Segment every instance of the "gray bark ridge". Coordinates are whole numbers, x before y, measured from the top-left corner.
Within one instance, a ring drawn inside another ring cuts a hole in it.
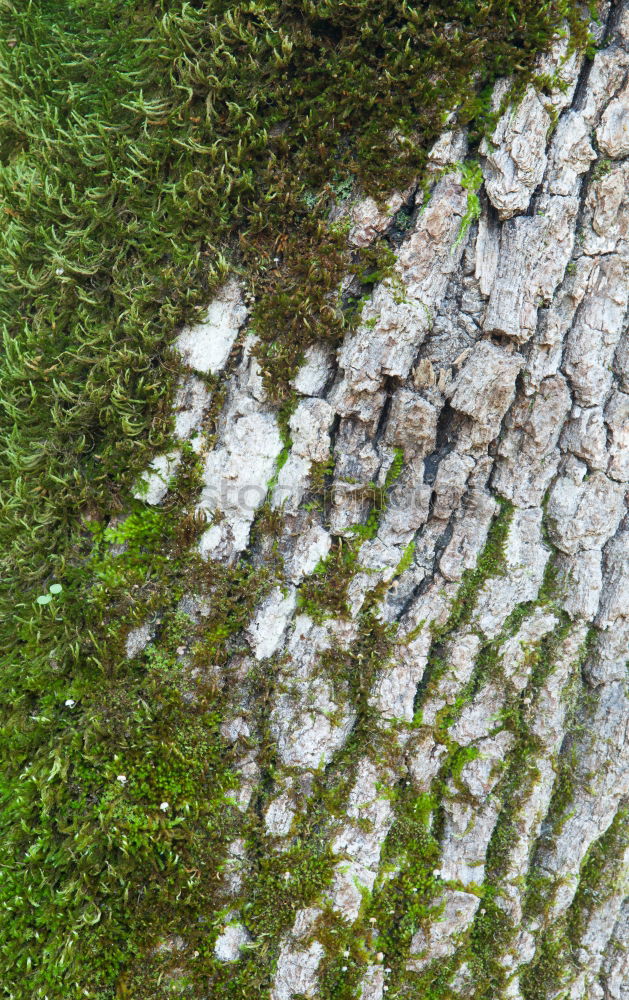
[[[283,444],[275,414],[267,402],[250,334],[235,368],[225,369],[226,397],[216,441],[208,452],[201,436],[192,441],[204,461],[206,484],[199,502],[211,522],[199,545],[204,557],[231,563],[249,549],[251,525],[265,498],[281,513],[283,572],[245,632],[250,652],[234,664],[233,714],[222,726],[226,741],[241,749],[239,809],[260,811],[270,851],[285,851],[312,806],[313,776],[347,778],[344,814],[328,817],[325,835],[336,861],[332,883],[315,905],[297,910],[292,928],[279,942],[271,1000],[316,996],[327,951],[316,930],[330,911],[364,929],[365,898],[379,893],[408,860],[386,853],[397,812],[391,789],[410,787],[417,796],[440,790],[431,825],[439,842],[434,908],[412,935],[403,967],[410,978],[448,962],[452,995],[475,996],[469,934],[483,923],[488,888],[509,930],[494,944],[502,997],[530,996],[528,982],[562,920],[580,927],[577,953],[557,956],[553,976],[538,983],[536,996],[620,1000],[627,999],[627,854],[614,836],[628,796],[626,663],[629,632],[629,394],[627,321],[629,244],[629,3],[620,3],[609,13],[604,42],[591,63],[567,54],[564,41],[543,62],[563,83],[547,97],[530,88],[517,108],[509,108],[482,149],[482,215],[460,239],[468,198],[461,171],[466,135],[449,132],[433,150],[434,183],[398,250],[394,276],[377,284],[359,323],[335,354],[324,346],[311,348],[294,384],[299,400],[290,421],[291,453],[275,475]],[[222,371],[248,314],[238,283],[232,280],[212,305],[205,325],[181,332],[180,348],[191,369],[178,400],[180,438],[191,437],[209,401],[194,371]],[[401,448],[405,459],[374,533],[360,545],[347,618],[312,617],[300,601],[300,588],[340,540],[351,543],[370,509],[369,490],[384,485]],[[367,605],[375,619],[398,630],[365,698],[374,737],[348,764],[344,751],[356,730],[359,707],[350,689],[326,669],[326,652],[358,647]],[[243,840],[232,842],[223,891],[232,916],[216,940],[216,958],[236,963],[250,940],[240,892],[249,861]],[[250,668],[272,657],[277,686],[264,723],[275,747],[274,777],[261,788],[260,732]],[[405,196],[396,195],[384,213],[371,198],[353,206],[350,240],[359,247],[385,233]],[[392,982],[386,956],[375,947],[360,979],[363,1000],[384,1000]],[[146,502],[161,503],[179,455],[159,456],[147,474]],[[307,503],[312,467],[334,458],[326,510]],[[600,848],[607,891],[587,895],[585,862]],[[500,524],[505,525],[500,571],[478,571]],[[463,616],[455,612],[473,572],[478,587]],[[136,654],[149,637],[138,630],[128,637],[128,654]],[[455,748],[464,766],[443,770]],[[377,941],[380,928],[371,921],[368,940]],[[264,563],[264,542],[250,556]],[[507,724],[516,711],[520,728]]]

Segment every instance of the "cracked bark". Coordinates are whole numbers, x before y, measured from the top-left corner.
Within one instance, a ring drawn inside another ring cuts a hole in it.
[[[342,815],[326,815],[317,834],[338,858],[332,882],[314,905],[296,911],[292,929],[276,943],[271,1000],[319,996],[319,975],[331,946],[318,931],[330,911],[364,928],[364,889],[377,896],[392,872],[381,859],[398,817],[390,790],[410,786],[418,795],[439,787],[441,800],[431,822],[441,847],[433,906],[412,934],[396,981],[376,944],[360,975],[363,1000],[403,995],[414,977],[445,962],[452,996],[478,996],[470,942],[485,918],[484,893],[502,912],[508,930],[496,942],[497,996],[525,998],[558,922],[571,919],[579,929],[578,947],[558,957],[551,978],[537,982],[535,996],[620,999],[627,997],[626,843],[617,838],[605,855],[606,891],[588,895],[583,864],[624,815],[628,795],[626,662],[629,631],[629,522],[626,511],[629,453],[627,266],[629,259],[629,3],[609,7],[600,51],[585,65],[558,48],[546,61],[566,83],[546,97],[529,90],[518,108],[507,110],[482,152],[482,215],[462,240],[458,239],[468,200],[457,164],[467,149],[463,133],[448,134],[433,151],[435,179],[425,204],[397,246],[396,278],[381,281],[364,307],[361,324],[336,352],[314,346],[293,384],[299,401],[290,420],[291,448],[268,497],[283,523],[279,537],[249,548],[250,530],[284,446],[246,332],[246,308],[234,281],[213,306],[205,326],[182,332],[180,347],[192,371],[178,402],[180,438],[190,437],[208,402],[192,370],[221,372],[227,395],[212,449],[198,435],[193,442],[205,462],[206,485],[199,502],[211,522],[200,543],[203,555],[229,563],[245,552],[261,566],[278,545],[284,569],[245,633],[249,655],[238,654],[229,673],[233,712],[223,725],[225,740],[239,750],[241,814],[256,813],[270,851],[285,852],[316,809],[314,781],[348,786]],[[399,448],[405,456],[374,535],[361,545],[346,617],[314,621],[299,604],[299,587],[369,514],[373,484],[382,488]],[[330,668],[325,651],[359,649],[366,606],[379,621],[397,626],[395,637],[362,702]],[[237,963],[249,942],[243,886],[254,861],[238,838],[230,846],[223,893],[232,920],[217,936],[216,956]],[[452,608],[509,503],[502,572],[484,574],[467,616],[458,622]],[[393,213],[416,194],[394,195],[385,213],[369,198],[354,206],[350,240],[363,247],[392,228]],[[312,465],[334,457],[328,503],[322,509],[307,502]],[[259,708],[249,668],[264,659],[271,665],[275,687],[267,709]],[[173,455],[150,471],[148,502],[162,502]],[[373,735],[350,759],[345,752],[368,708]],[[470,750],[457,774],[448,764],[454,747]],[[131,656],[150,638],[137,629],[127,640]],[[382,929],[372,922],[364,932],[368,946]],[[507,721],[518,712],[518,731]]]

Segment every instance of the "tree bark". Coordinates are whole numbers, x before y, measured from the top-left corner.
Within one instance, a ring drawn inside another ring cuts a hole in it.
[[[625,505],[629,466],[628,296],[629,222],[629,3],[609,11],[593,61],[567,55],[563,42],[541,68],[556,75],[550,95],[529,89],[517,108],[508,108],[480,152],[483,181],[477,213],[464,132],[448,132],[432,151],[430,190],[423,205],[416,190],[393,198],[388,213],[368,198],[352,206],[350,241],[359,248],[387,233],[396,246],[395,272],[376,284],[357,326],[336,353],[321,345],[310,349],[296,380],[288,444],[265,393],[238,281],[226,285],[203,326],[183,331],[177,344],[191,371],[180,395],[177,429],[181,440],[192,435],[208,401],[195,371],[221,373],[226,396],[213,448],[202,451],[206,479],[199,506],[210,520],[199,545],[204,557],[230,564],[245,553],[257,566],[276,566],[276,582],[245,632],[249,650],[230,665],[231,711],[222,732],[239,759],[241,817],[257,813],[269,852],[286,853],[306,831],[330,850],[333,877],[313,905],[298,908],[291,930],[276,941],[272,1000],[319,996],[324,977],[354,975],[364,1000],[430,995],[437,982],[444,996],[562,997],[619,1000],[628,995],[626,878],[627,726],[626,660],[629,631],[629,527]],[[247,923],[247,873],[252,863],[243,838],[233,839],[225,868],[223,900],[231,912],[214,945],[220,961],[238,964],[252,938]],[[177,454],[161,458],[147,477],[149,503],[161,503]],[[336,948],[330,929],[337,925],[361,941],[362,952]],[[128,654],[137,654],[150,634],[139,629],[128,637]],[[269,679],[264,704],[259,692],[260,671]],[[203,614],[192,593],[186,610]],[[401,232],[399,207],[411,225]]]

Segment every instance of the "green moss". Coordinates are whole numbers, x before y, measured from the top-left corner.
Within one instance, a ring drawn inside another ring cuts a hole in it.
[[[398,479],[402,471],[404,463],[404,450],[396,446],[391,464],[386,474],[384,484],[381,488],[372,483],[368,484],[367,491],[368,498],[371,502],[371,508],[365,523],[353,525],[352,532],[360,542],[373,539],[376,535],[387,506],[387,495],[389,490]]]
[[[567,615],[554,608],[559,620],[558,625],[539,642],[527,650],[529,680],[525,689],[520,695],[510,700],[501,713],[500,725],[511,731],[515,740],[504,762],[504,773],[495,791],[501,802],[501,809],[488,850],[486,864],[486,890],[491,894],[495,890],[499,891],[508,853],[518,835],[518,817],[521,806],[533,791],[538,777],[538,760],[542,748],[529,728],[530,702],[542,688],[555,666],[556,656],[573,625]],[[546,892],[550,884],[547,879],[539,877],[533,868],[526,881],[525,892],[527,911],[540,912]],[[537,601],[518,607],[506,622],[499,644],[518,630],[524,617],[529,617],[537,608],[545,606],[550,599],[549,593],[544,594],[542,587]],[[571,675],[562,694],[569,706],[574,700],[576,683],[586,650],[582,648],[575,659]],[[567,783],[564,789],[567,798],[570,794]],[[515,935],[517,928],[511,928],[511,937]]]
[[[456,629],[469,622],[477,601],[481,588],[490,577],[504,574],[505,570],[504,551],[514,510],[513,504],[503,498],[497,498],[500,507],[499,512],[490,527],[486,543],[474,569],[464,571],[461,584],[452,605],[446,623],[432,630],[435,640],[441,640]]]
[[[475,983],[475,996],[480,1000],[493,1000],[506,985],[506,975],[500,959],[504,954],[511,940],[512,928],[508,917],[496,902],[491,887],[487,887],[483,896],[482,905],[476,916],[471,930],[469,954],[470,966]]]
[[[312,463],[310,471],[309,488],[309,496],[315,496],[324,492],[324,489],[331,484],[334,470],[335,462],[334,456],[332,455],[324,461]]]
[[[421,706],[431,693],[437,689],[440,679],[448,669],[447,659],[443,656],[443,644],[470,620],[481,589],[490,577],[504,573],[505,569],[504,551],[514,508],[508,501],[499,500],[500,508],[490,527],[485,545],[474,568],[464,571],[460,586],[452,603],[446,621],[441,625],[431,624],[432,641],[426,668],[416,694],[414,725],[421,726]],[[449,727],[464,703],[468,700],[480,679],[478,669],[455,706],[447,706],[441,720],[443,729]],[[485,643],[479,653],[480,675],[485,676],[496,661],[499,642]],[[407,642],[414,638],[417,631],[424,628],[423,622],[407,638]]]
[[[379,487],[372,483],[361,492],[370,508],[365,521],[352,527],[352,538],[339,537],[328,555],[318,564],[313,573],[299,588],[298,605],[317,622],[332,615],[347,617],[349,610],[347,602],[347,588],[359,568],[359,553],[362,543],[375,537],[387,505],[387,493],[401,474],[405,462],[402,448],[395,448],[392,461],[386,475],[384,485]],[[331,473],[330,463],[324,463],[315,473],[318,482]],[[412,551],[408,547],[402,558],[410,562]]]
[[[396,578],[404,573],[412,564],[415,552],[416,544],[414,538],[405,548],[401,558],[397,566],[396,567],[394,577]]]
[[[63,702],[48,695],[46,712],[13,739],[14,753],[19,756],[22,792],[17,800],[4,800],[3,819],[9,823],[7,848],[13,860],[3,879],[3,903],[11,917],[11,934],[3,940],[3,955],[14,942],[20,942],[15,972],[34,997],[76,982],[76,968],[90,968],[91,989],[105,988],[132,957],[139,941],[165,934],[184,911],[199,910],[207,882],[215,878],[224,843],[236,820],[225,803],[232,783],[228,755],[217,732],[220,716],[211,694],[199,695],[193,712],[181,699],[179,669],[173,658],[149,656],[134,682],[119,669],[116,679],[73,691],[77,707],[63,710]],[[54,756],[40,749],[42,728],[55,735]],[[25,829],[17,819],[32,818]]]
[[[567,923],[567,933],[573,949],[578,949],[586,928],[587,921],[593,910],[604,908],[612,894],[622,892],[625,873],[623,858],[629,842],[629,810],[621,805],[612,823],[602,836],[591,845],[581,866],[578,891],[568,912]]]
[[[472,160],[461,165],[461,185],[468,192],[466,211],[461,221],[460,229],[455,242],[455,246],[459,245],[465,237],[471,225],[480,217],[481,211],[480,199],[477,193],[483,184],[483,174],[479,163]]]
[[[561,990],[569,985],[569,972],[566,961],[566,953],[569,946],[566,934],[566,928],[565,917],[556,921],[548,933],[543,936],[534,961],[523,972],[521,978],[521,987],[523,996],[528,1000],[540,1000],[547,997],[549,993],[561,995]]]
[[[30,996],[59,995],[77,980],[77,970],[89,969],[94,996],[110,988],[122,967],[129,967],[150,942],[171,932],[191,934],[187,921],[212,903],[207,886],[215,883],[226,847],[239,825],[239,812],[228,804],[234,781],[229,753],[218,733],[226,693],[215,675],[204,673],[196,680],[191,665],[227,662],[231,638],[249,620],[265,581],[246,567],[223,568],[178,553],[174,515],[139,507],[124,520],[109,527],[93,526],[89,578],[93,583],[85,595],[85,619],[92,627],[70,674],[63,670],[53,654],[68,637],[62,593],[50,605],[23,615],[17,637],[26,649],[39,650],[26,671],[19,659],[4,672],[2,742],[12,752],[2,778],[3,855],[6,860],[2,902],[11,917],[11,933],[3,938],[0,952],[7,963],[19,941],[16,971]],[[156,635],[139,660],[127,661],[121,649],[126,624],[149,619]],[[177,607],[186,575],[193,574],[197,591],[209,598],[209,614],[198,626]],[[189,660],[180,657],[182,642]]]
[[[296,407],[298,402],[296,393],[292,392],[287,398],[279,409],[277,414],[278,422],[278,428],[282,442],[282,449],[276,461],[273,474],[267,485],[267,493],[271,494],[278,482],[279,474],[288,459],[292,445],[292,441],[290,431],[290,418]]]
[[[434,828],[433,813],[438,804],[438,797],[434,793],[418,795],[409,784],[398,787],[395,805],[396,820],[384,845],[382,857],[382,871],[394,871],[393,877],[385,876],[377,887],[369,913],[377,919],[378,937],[374,947],[386,953],[386,963],[392,970],[391,986],[395,990],[403,985],[405,960],[415,931],[439,916],[441,883],[432,873],[438,866],[440,851],[438,835]]]
[[[335,616],[346,617],[349,613],[347,601],[347,587],[356,572],[357,554],[356,544],[340,538],[333,545],[329,554],[319,562],[311,576],[306,579],[299,589],[298,596],[298,606],[315,621],[320,622],[326,617]]]

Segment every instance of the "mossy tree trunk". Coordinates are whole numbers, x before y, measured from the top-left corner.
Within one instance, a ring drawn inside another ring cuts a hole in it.
[[[237,281],[225,286],[205,325],[183,332],[178,346],[192,370],[179,401],[182,427],[205,409],[200,373],[213,373],[223,386],[210,443],[192,439],[202,466],[200,553],[209,565],[233,566],[244,557],[263,585],[226,664],[201,670],[224,694],[223,736],[235,780],[226,859],[208,905],[215,961],[211,997],[269,990],[272,999],[417,997],[608,998],[626,997],[627,720],[626,665],[629,628],[628,419],[627,267],[629,256],[629,8],[624,3],[609,12],[593,62],[557,48],[544,67],[553,83],[506,110],[477,162],[466,162],[466,133],[448,132],[431,153],[428,190],[407,190],[383,209],[368,198],[345,207],[350,243],[358,249],[384,237],[396,256],[385,274],[376,276],[357,325],[338,350],[309,348],[280,420],[270,404]],[[157,961],[170,963],[173,989],[184,984],[192,948],[183,931],[167,939]],[[194,593],[194,582],[178,609],[201,633],[212,602]],[[175,452],[147,477],[148,501],[165,503],[164,474],[182,458]],[[149,625],[128,635],[128,653],[136,656],[153,634]],[[184,630],[180,653],[184,667],[194,640]]]
[[[565,37],[539,59],[536,84],[511,106],[507,80],[493,90],[494,130],[476,149],[465,129],[453,126],[433,146],[423,178],[383,203],[350,183],[330,185],[331,217],[310,226],[328,258],[285,262],[302,237],[282,232],[270,258],[260,206],[241,249],[248,266],[261,253],[259,286],[220,261],[211,281],[220,286],[204,321],[178,330],[175,359],[145,336],[140,393],[157,393],[154,370],[178,383],[172,435],[159,415],[160,451],[114,518],[99,508],[105,488],[95,474],[94,509],[84,502],[68,557],[54,562],[59,578],[19,622],[17,651],[36,662],[31,675],[12,659],[7,729],[16,748],[7,811],[11,859],[2,903],[14,923],[1,941],[9,999],[224,1000],[627,1000],[629,929],[627,900],[629,552],[629,331],[629,2],[603,2],[593,51],[572,50]],[[335,335],[273,340],[272,317],[287,319],[286,301],[329,321]],[[187,272],[173,255],[163,284],[188,273],[196,309],[205,259],[200,251]],[[193,4],[164,26],[182,43],[203,18]],[[244,8],[225,35],[236,50],[250,28]],[[253,195],[235,158],[230,168],[238,202]],[[135,443],[134,409],[119,384],[117,394]],[[154,287],[147,277],[137,315],[149,316]],[[67,595],[85,585],[85,609],[64,605]],[[39,498],[51,523],[55,497],[50,484]],[[326,18],[319,29],[332,51],[338,39]],[[62,448],[55,445],[54,475],[61,484]],[[185,54],[182,59],[194,84],[201,76]],[[234,235],[217,224],[217,248]],[[196,159],[185,181],[200,185]],[[163,243],[184,246],[175,228]],[[282,122],[270,138],[282,149]],[[202,195],[194,228],[204,226]],[[193,133],[189,149],[208,151]]]

